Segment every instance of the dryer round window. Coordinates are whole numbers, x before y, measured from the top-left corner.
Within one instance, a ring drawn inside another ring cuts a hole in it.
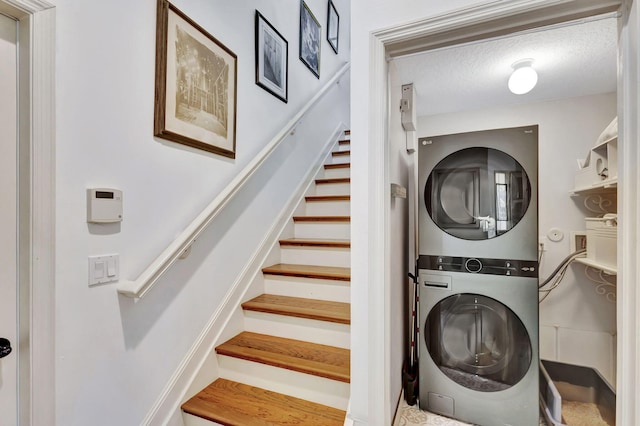
[[[526,172],[519,162],[506,153],[497,149],[482,147],[473,147],[457,151],[444,158],[433,168],[427,180],[424,193],[424,200],[429,216],[438,227],[452,236],[467,240],[485,240],[500,236],[515,227],[524,216],[531,201],[531,185]]]
[[[492,298],[476,294],[465,293],[450,296],[437,303],[429,313],[425,323],[425,340],[427,349],[434,362],[445,375],[458,384],[472,390],[483,392],[493,392],[505,390],[517,384],[528,372],[533,355],[530,337],[523,323],[511,309],[502,303]]]

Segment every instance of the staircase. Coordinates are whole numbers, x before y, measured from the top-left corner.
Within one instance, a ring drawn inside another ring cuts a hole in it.
[[[303,213],[292,216],[294,238],[280,239],[280,263],[263,268],[264,294],[243,303],[244,331],[217,347],[216,354],[219,367],[219,378],[182,405],[185,426],[234,425],[343,425],[349,398],[350,364],[350,162],[349,138],[338,142],[315,182],[313,194],[305,196]]]

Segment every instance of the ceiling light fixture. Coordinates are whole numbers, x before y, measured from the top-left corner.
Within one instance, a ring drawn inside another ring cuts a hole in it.
[[[533,62],[533,59],[523,59],[511,64],[514,70],[509,79],[508,84],[509,90],[513,93],[518,95],[527,93],[533,89],[537,83],[538,77],[537,73],[531,66]]]

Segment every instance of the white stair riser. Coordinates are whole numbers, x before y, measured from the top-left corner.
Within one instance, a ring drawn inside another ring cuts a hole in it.
[[[350,301],[350,281],[327,280],[265,275],[264,277],[265,293],[276,295],[306,298],[349,303]]]
[[[350,326],[347,324],[343,324],[311,319],[294,317],[290,316],[245,310],[244,315],[245,330],[251,332],[279,337],[305,341],[313,343],[332,346],[349,349],[350,345]]]
[[[350,150],[350,143],[345,143],[347,144],[339,144],[337,145],[337,149],[334,149],[334,151],[345,151]]]
[[[344,201],[307,201],[305,204],[305,211],[306,215],[313,216],[333,215],[340,216],[350,216],[350,201],[346,200]]]
[[[184,426],[225,426],[221,424],[216,422],[215,422],[187,413],[183,412],[182,414]]]
[[[294,234],[296,238],[322,238],[345,239],[350,239],[350,223],[338,222],[298,222],[294,224]]]
[[[351,159],[350,160],[350,155],[343,154],[341,155],[331,155],[331,158],[329,162],[331,164],[335,164],[350,163]]]
[[[350,267],[350,249],[346,248],[327,248],[305,247],[293,247],[283,246],[281,249],[281,263],[290,264],[296,264],[339,267]]]
[[[347,409],[349,397],[349,384],[329,379],[254,362],[226,356],[217,355],[220,366],[221,377],[226,379],[235,381],[303,399],[343,410]]]
[[[330,183],[328,184],[315,184],[315,195],[350,195],[350,183]]]
[[[328,169],[324,169],[323,176],[325,178],[349,178],[350,176],[350,168],[330,168]]]

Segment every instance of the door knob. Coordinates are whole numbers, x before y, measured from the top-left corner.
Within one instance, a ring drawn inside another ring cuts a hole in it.
[[[10,354],[12,350],[10,341],[8,339],[4,338],[0,338],[0,358],[2,358]]]

